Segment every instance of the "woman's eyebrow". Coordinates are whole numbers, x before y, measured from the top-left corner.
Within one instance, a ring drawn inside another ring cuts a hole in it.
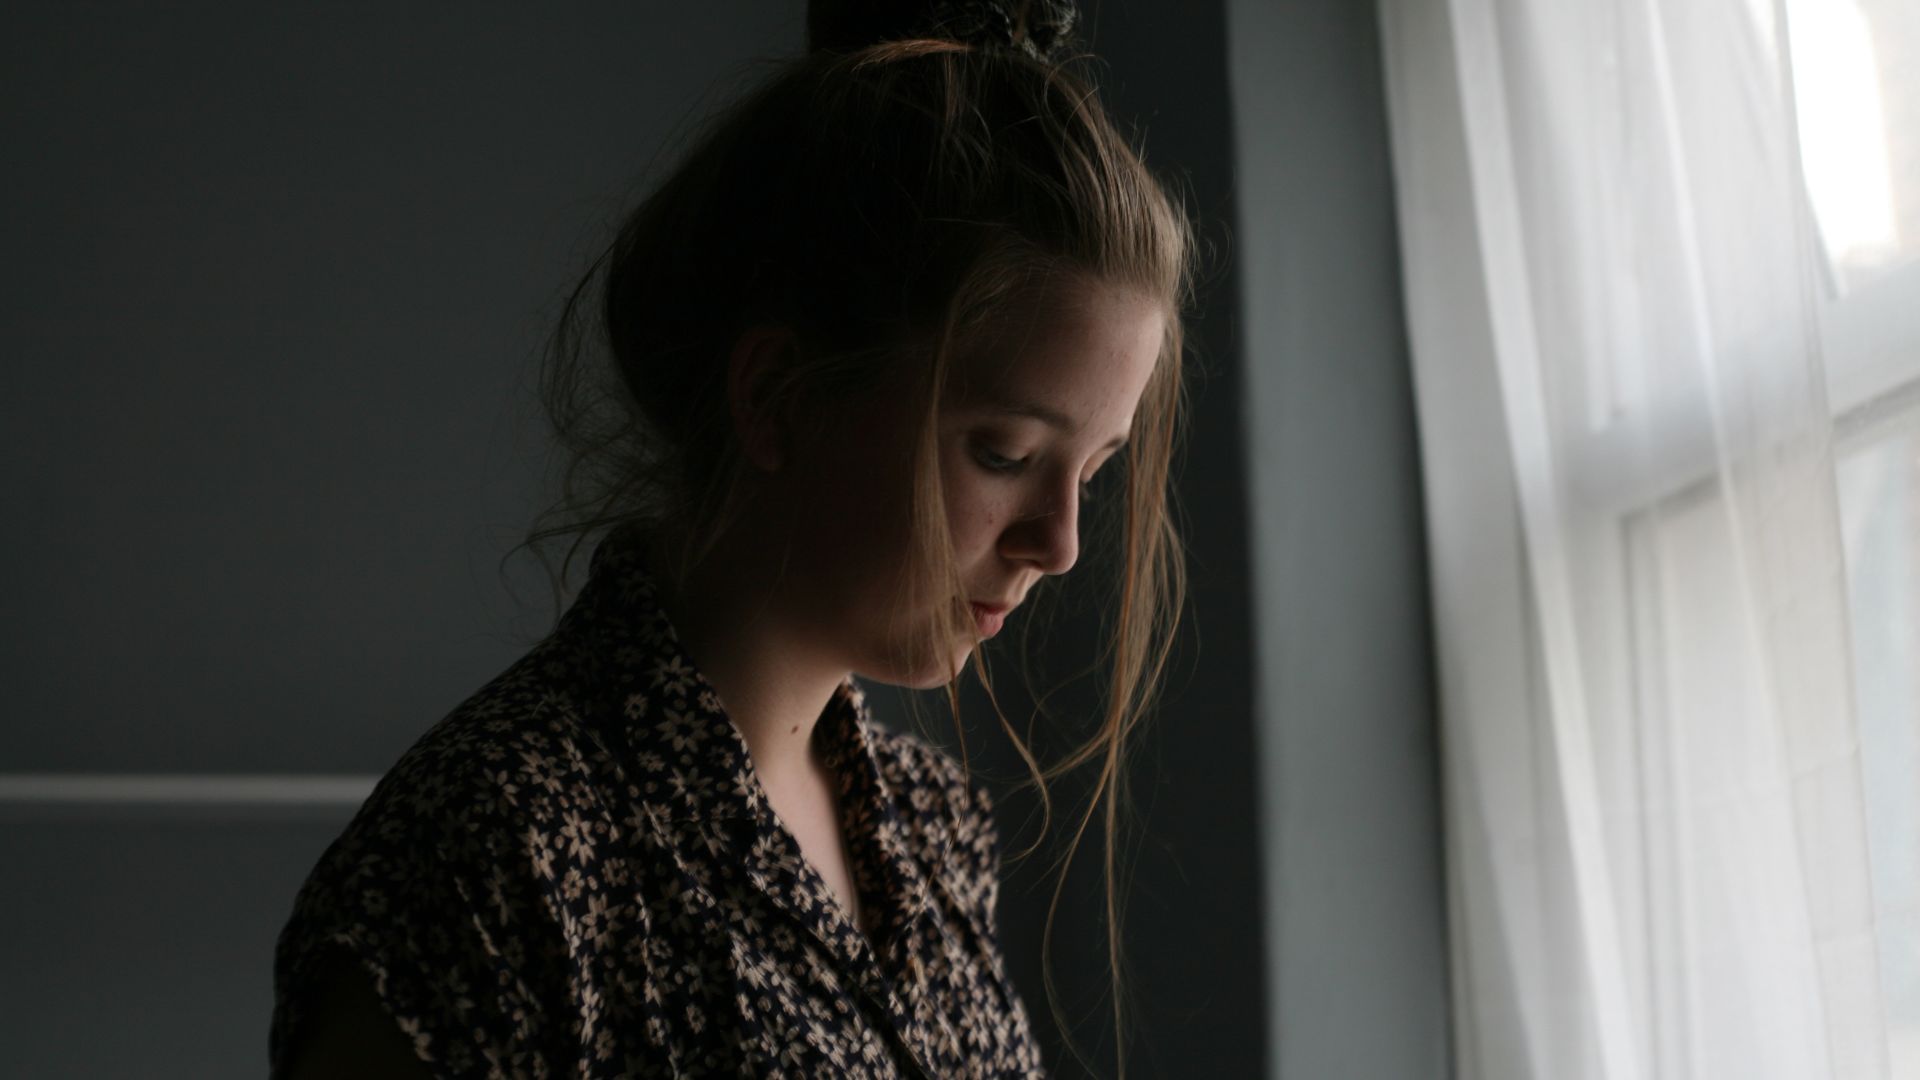
[[[986,406],[993,411],[1036,419],[1071,435],[1079,433],[1080,425],[1067,415],[1046,404],[1026,399],[1012,398],[993,393],[986,399]],[[1126,443],[1127,436],[1121,435],[1108,442],[1102,449],[1107,450],[1117,449]]]

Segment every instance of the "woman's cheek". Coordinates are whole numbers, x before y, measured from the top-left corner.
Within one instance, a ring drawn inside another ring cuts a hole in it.
[[[958,544],[968,549],[989,547],[1014,514],[1015,484],[984,477],[970,478],[958,485],[957,497],[951,506],[950,527]]]

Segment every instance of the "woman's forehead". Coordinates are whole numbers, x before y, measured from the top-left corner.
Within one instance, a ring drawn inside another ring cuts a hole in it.
[[[1159,356],[1164,329],[1163,311],[1145,297],[1114,291],[1106,296],[1056,308],[1028,321],[1023,333],[1003,333],[955,358],[943,397],[954,410],[996,412],[1035,419],[1074,434],[1087,419],[1114,410],[1130,415]]]

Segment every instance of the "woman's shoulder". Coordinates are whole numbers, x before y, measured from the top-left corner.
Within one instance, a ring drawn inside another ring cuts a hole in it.
[[[449,902],[499,894],[509,886],[531,898],[543,892],[562,830],[583,831],[588,821],[603,822],[604,787],[617,772],[590,721],[591,703],[570,680],[556,676],[553,651],[538,646],[426,729],[388,768],[312,868],[295,903],[294,924],[339,937],[346,930],[370,935],[383,928],[366,917],[390,910],[382,901],[401,895],[418,898],[432,892]]]
[[[515,829],[550,814],[584,793],[584,766],[597,755],[593,740],[564,692],[519,695],[497,679],[426,729],[387,769],[348,826],[347,836],[367,829],[391,838],[403,830],[452,839],[500,829]]]
[[[526,1065],[529,1040],[555,1017],[547,1014],[565,974],[571,943],[558,913],[572,880],[597,872],[601,841],[611,827],[600,807],[605,756],[566,680],[542,673],[538,649],[427,729],[392,765],[310,870],[276,943],[275,1018],[270,1041],[275,1062],[283,1063],[323,974],[344,955],[369,976],[387,1011],[406,1029],[466,1056],[478,1046]],[[491,994],[472,993],[450,1005],[442,993],[446,986],[489,987],[503,965],[517,972],[517,982]]]

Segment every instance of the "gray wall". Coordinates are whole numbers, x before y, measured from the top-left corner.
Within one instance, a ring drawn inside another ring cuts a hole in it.
[[[1254,683],[1258,720],[1273,1077],[1442,1077],[1450,1074],[1438,752],[1416,429],[1402,309],[1376,15],[1373,5],[1332,0],[1228,0],[1237,167],[1238,241],[1255,611]]]
[[[609,4],[465,11],[404,5],[229,6],[41,5],[15,13],[0,49],[0,190],[7,261],[0,269],[0,468],[17,507],[0,545],[13,617],[0,665],[10,696],[0,755],[1,1046],[26,1075],[256,1075],[263,1062],[272,937],[305,870],[351,811],[354,785],[307,809],[193,780],[154,792],[45,783],[68,774],[377,775],[430,723],[524,650],[550,614],[542,580],[524,561],[495,569],[539,503],[543,436],[525,381],[556,301],[646,176],[657,149],[763,58],[799,47],[799,0],[721,0],[694,8]],[[1134,1076],[1416,1077],[1444,1075],[1439,854],[1415,467],[1371,12],[1367,5],[1162,2],[1106,5],[1089,24],[1115,110],[1141,126],[1151,160],[1181,182],[1216,254],[1193,331],[1202,378],[1183,473],[1195,601],[1172,684],[1131,774],[1140,817],[1127,930]],[[1086,849],[1069,878],[1053,953],[1063,1001],[1082,1043],[1107,1061],[1097,849]],[[1061,1076],[1078,1075],[1054,1032],[1039,973],[1040,930],[1054,881],[1044,852],[1011,866],[1002,902],[1007,951]],[[1038,661],[1040,687],[1084,657],[1095,554]],[[1040,744],[1058,750],[1093,697],[1083,681],[1057,696]],[[986,726],[976,729],[972,760],[1005,788],[1021,774]],[[1034,837],[1031,800],[1008,789],[1000,819],[1011,849]],[[904,723],[904,695],[879,702]],[[1022,721],[1025,696],[1001,700]]]

